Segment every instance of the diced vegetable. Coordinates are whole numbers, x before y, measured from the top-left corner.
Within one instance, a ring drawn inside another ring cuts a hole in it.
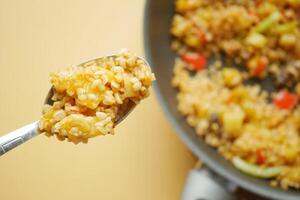
[[[235,86],[241,83],[242,79],[240,72],[236,69],[232,68],[225,68],[222,70],[222,74],[224,81],[225,85],[231,87]]]
[[[190,9],[190,5],[189,7],[187,0],[178,0],[176,3],[176,9],[178,12],[182,12],[186,11]]]
[[[206,42],[205,34],[198,28],[196,28],[198,27],[194,28],[195,32],[194,34],[188,34],[185,38],[184,40],[187,45],[191,47],[197,48],[198,47],[202,47]]]
[[[187,54],[183,54],[181,57],[183,61],[191,65],[192,65],[195,70],[201,70],[205,68],[207,64],[207,60],[206,56],[198,53],[185,53]]]
[[[200,45],[202,46],[206,43],[206,39],[205,35],[202,31],[201,29],[200,31],[199,27],[197,30],[196,28],[196,31]]]
[[[281,35],[279,42],[280,45],[284,47],[292,47],[296,45],[297,39],[295,35],[293,34],[285,34]]]
[[[258,113],[254,103],[250,101],[243,101],[242,104],[242,108],[245,113],[246,117],[247,118],[251,120],[252,119],[256,119],[257,117],[257,113]]]
[[[268,15],[273,12],[276,11],[277,8],[276,5],[273,4],[267,1],[263,1],[265,2],[261,2],[258,7],[257,10],[258,14],[261,15],[265,16]]]
[[[189,35],[185,37],[184,41],[187,45],[191,47],[196,48],[199,46],[200,46],[200,44],[199,39],[197,35]]]
[[[268,64],[268,59],[266,57],[262,56],[263,57],[255,57],[249,60],[248,64],[247,62],[247,67],[249,68],[250,72],[253,76],[255,76],[259,77],[263,75],[266,70],[266,68]]]
[[[261,76],[264,73],[268,63],[268,61],[266,57],[262,57],[258,58],[256,62],[256,66],[253,72],[253,75],[257,76]]]
[[[286,147],[285,152],[285,158],[289,161],[294,161],[299,155],[299,151],[298,153],[297,147],[293,146],[288,146],[290,147]]]
[[[286,90],[283,90],[278,93],[273,101],[273,104],[277,107],[281,109],[291,109],[295,107],[297,105],[298,101],[298,96],[295,94],[291,93]]]
[[[237,107],[224,113],[223,118],[223,123],[225,132],[226,132],[234,137],[237,137],[240,130],[241,130],[243,122],[245,115],[243,111],[237,105]]]
[[[272,13],[262,21],[255,26],[253,30],[255,32],[264,32],[270,28],[280,20],[281,18],[282,17],[280,12],[278,11],[276,11]]]
[[[181,0],[177,0],[176,3],[176,11],[181,12],[185,12],[189,10],[191,10],[195,8],[199,5],[200,2],[198,1]]]
[[[291,21],[291,22],[283,24],[280,24],[274,27],[274,32],[279,33],[277,34],[291,33],[297,28],[298,24],[298,22],[296,21]]]
[[[261,165],[265,163],[266,159],[265,155],[263,151],[263,150],[260,149],[256,151],[256,163],[259,165]]]
[[[250,45],[257,48],[262,48],[266,45],[267,41],[266,37],[263,35],[259,33],[253,32],[254,33],[250,33],[250,34],[246,39],[246,44]]]
[[[232,95],[231,95],[233,99],[233,100],[237,101],[241,101],[244,100],[249,99],[250,95],[249,97],[248,91],[245,86],[239,86],[235,88],[232,91]]]
[[[241,171],[245,173],[256,177],[263,178],[270,178],[278,176],[285,168],[284,166],[267,167],[263,167],[252,164],[238,157],[234,157],[232,160],[234,166]]]

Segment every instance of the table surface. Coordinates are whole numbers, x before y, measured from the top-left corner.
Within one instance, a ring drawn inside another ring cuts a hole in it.
[[[55,137],[49,138],[43,135],[37,137],[0,158],[0,177],[1,199],[11,200],[22,199],[31,200],[76,199],[152,199],[179,199],[188,170],[194,165],[195,160],[176,135],[174,130],[167,121],[152,90],[152,95],[138,106],[126,120],[117,127],[115,136],[107,136],[91,139],[87,145],[82,144],[76,145],[66,142],[58,142]],[[50,86],[48,79],[49,73],[56,71],[64,67],[97,57],[116,52],[123,48],[127,48],[131,51],[143,55],[143,40],[142,33],[144,0],[112,0],[108,1],[100,0],[46,0],[42,1],[36,0],[1,0],[0,5],[0,90],[1,96],[0,105],[1,135],[39,118],[42,105],[45,96]]]

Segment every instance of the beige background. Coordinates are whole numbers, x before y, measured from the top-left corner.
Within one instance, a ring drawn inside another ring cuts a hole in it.
[[[10,200],[21,199],[28,200],[81,199],[179,199],[187,172],[194,164],[194,159],[182,144],[165,118],[159,106],[154,93],[138,107],[122,124],[117,127],[115,136],[106,136],[93,139],[86,145],[75,145],[65,142],[59,142],[54,138],[48,138],[41,135],[0,158],[0,199]],[[39,118],[42,103],[49,87],[48,77],[49,73],[66,66],[117,51],[125,47],[139,54],[143,54],[142,28],[144,0],[47,0],[0,0],[0,7],[0,112],[0,134],[4,134]]]

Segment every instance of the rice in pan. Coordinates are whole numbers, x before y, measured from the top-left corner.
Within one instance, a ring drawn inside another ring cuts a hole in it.
[[[300,94],[299,74],[300,70],[300,38],[299,17],[300,1],[295,0],[283,1],[270,0],[262,1],[233,1],[211,0],[176,0],[176,11],[171,28],[171,32],[174,37],[172,48],[179,54],[175,61],[173,84],[178,90],[177,98],[179,111],[185,116],[188,124],[195,128],[196,133],[219,152],[225,158],[231,161],[236,168],[250,175],[271,180],[271,185],[281,187],[285,189],[291,188],[300,189],[300,108],[298,101]],[[268,76],[272,76],[277,91],[271,93],[262,89],[259,85],[244,84],[249,79],[263,79]],[[212,55],[216,56],[225,55],[227,59],[246,67],[244,71],[216,62],[208,66],[208,58]]]

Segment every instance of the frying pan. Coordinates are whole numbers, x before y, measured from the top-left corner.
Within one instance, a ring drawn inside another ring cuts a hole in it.
[[[174,0],[147,0],[146,2],[144,22],[144,39],[146,56],[156,76],[157,81],[154,83],[154,87],[159,100],[167,116],[178,134],[183,141],[195,155],[196,155],[214,172],[226,179],[233,182],[243,188],[256,194],[273,199],[288,200],[300,200],[300,191],[294,190],[285,191],[279,188],[274,188],[269,185],[269,181],[252,177],[238,171],[230,162],[225,160],[216,150],[205,143],[202,139],[198,137],[193,129],[186,122],[183,116],[177,111],[176,90],[171,86],[172,72],[174,63],[175,53],[170,50],[171,37],[169,33],[172,17],[174,13]]]

